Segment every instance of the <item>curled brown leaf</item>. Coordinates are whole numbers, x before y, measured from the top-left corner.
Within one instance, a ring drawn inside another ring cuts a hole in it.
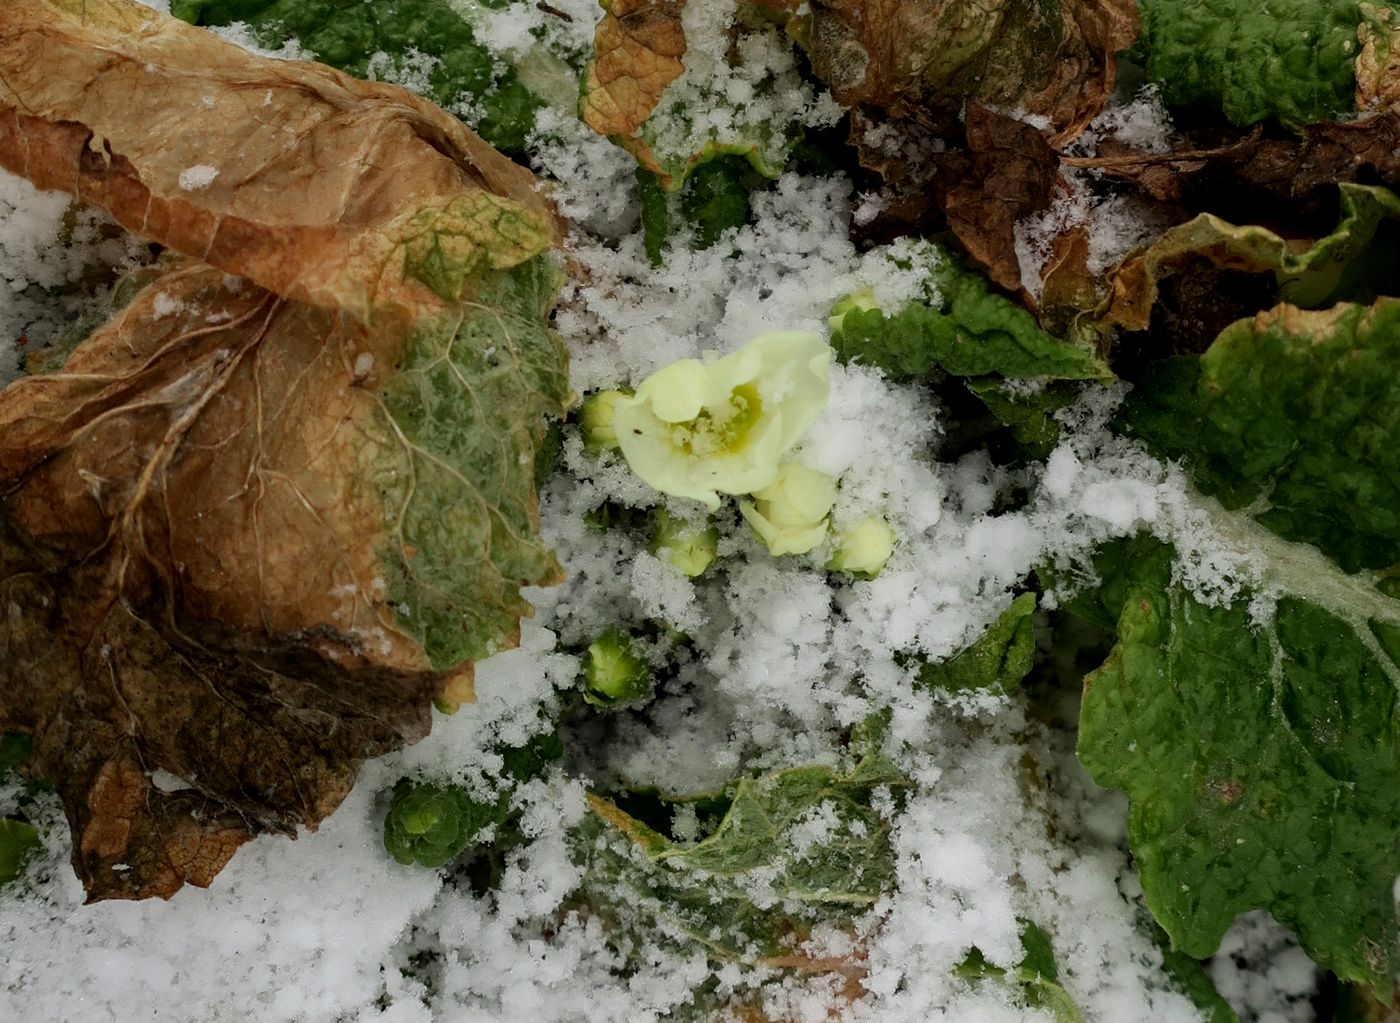
[[[560,415],[568,392],[562,348],[543,326],[555,274],[546,254],[559,228],[531,178],[447,115],[397,88],[357,81],[323,66],[263,60],[127,0],[16,0],[0,11],[0,165],[108,208],[116,220],[175,250],[131,302],[73,352],[59,372],[22,378],[0,393],[0,728],[32,736],[32,769],[54,781],[73,827],[73,863],[91,898],[169,896],[185,882],[206,886],[242,842],[257,834],[316,826],[348,793],[360,762],[426,734],[433,698],[469,695],[470,660],[514,641],[525,605],[519,587],[558,580],[559,566],[533,532],[537,513],[530,466],[547,415]]]
[[[944,128],[953,126],[965,103],[973,101],[1047,119],[1055,143],[1074,138],[1103,107],[1113,90],[1116,74],[1115,54],[1132,43],[1138,31],[1138,14],[1133,0],[1070,0],[1050,6],[1026,0],[814,0],[809,31],[813,69],[845,106],[876,108],[892,121],[913,120]]]
[[[685,69],[681,60],[687,47],[681,17],[685,0],[611,0],[595,31],[595,58],[587,69],[581,100],[581,117],[596,132],[623,141],[643,165],[659,173],[659,166],[637,135],[666,89]]]
[[[1022,289],[1021,271],[1016,251],[1015,227],[1018,221],[1049,206],[1059,180],[1059,157],[1040,131],[1033,126],[978,105],[969,105],[966,114],[966,151],[953,151],[938,157],[935,182],[949,227],[995,283],[1015,292]]]

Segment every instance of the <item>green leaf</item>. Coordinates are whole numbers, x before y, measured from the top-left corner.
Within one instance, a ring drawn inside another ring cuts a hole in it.
[[[1359,27],[1367,20],[1356,0],[1273,0],[1266,6],[1243,0],[1202,0],[1188,4],[1173,0],[1139,0],[1143,31],[1134,52],[1144,61],[1148,78],[1161,86],[1165,101],[1172,106],[1210,105],[1220,108],[1233,123],[1244,125],[1272,119],[1293,127],[1354,112]]]
[[[655,174],[638,165],[636,176],[641,207],[641,221],[644,248],[651,266],[658,267],[664,263],[664,251],[671,233],[668,195],[661,187]]]
[[[1038,602],[1035,593],[1024,593],[1015,598],[1011,604],[975,642],[944,662],[920,662],[917,679],[919,685],[952,692],[986,690],[997,693],[1012,693],[1031,668],[1034,654],[1033,614]]]
[[[1400,358],[1400,300],[1385,298],[1370,306],[1344,305],[1315,313],[1284,306],[1229,326],[1200,359],[1180,359],[1155,372],[1130,397],[1123,416],[1128,428],[1144,437],[1160,453],[1185,459],[1198,485],[1233,509],[1249,505],[1259,522],[1287,539],[1314,543],[1350,571],[1384,568],[1400,561],[1400,378],[1393,370]]]
[[[40,847],[41,842],[38,831],[31,824],[9,818],[0,818],[0,886],[15,880],[22,874],[27,860]]]
[[[1279,540],[1245,517],[1220,511],[1216,523],[1256,553],[1265,588],[1224,607],[1206,606],[1172,580],[1173,551],[1150,538],[1122,545],[1098,566],[1119,601],[1118,644],[1102,667],[1085,679],[1079,738],[1079,757],[1099,784],[1122,788],[1132,800],[1127,829],[1149,907],[1170,936],[1173,947],[1196,959],[1211,955],[1238,913],[1261,907],[1295,931],[1312,958],[1344,979],[1364,981],[1387,993],[1398,963],[1393,885],[1400,866],[1400,747],[1397,742],[1397,682],[1400,678],[1400,604],[1379,594],[1364,578],[1346,576],[1312,548]]]
[[[780,957],[818,921],[845,921],[875,903],[893,881],[894,868],[888,822],[871,803],[878,788],[900,789],[909,783],[888,761],[869,755],[846,776],[824,765],[792,768],[735,783],[728,808],[711,834],[695,842],[674,841],[598,795],[588,797],[593,813],[578,837],[587,857],[584,893],[603,911],[616,914],[621,925],[651,929],[659,917],[718,957],[752,961]],[[695,799],[668,799],[673,808]]]
[[[704,249],[714,244],[725,230],[747,224],[750,213],[749,189],[746,183],[746,164],[732,157],[723,157],[704,163],[691,173],[681,193],[680,208],[695,229],[697,248]]]
[[[928,300],[911,302],[890,314],[878,308],[849,308],[833,314],[832,344],[839,360],[874,366],[896,381],[926,376],[937,367],[954,376],[980,377],[994,374],[1007,378],[1102,379],[1112,374],[1094,349],[1063,341],[1041,330],[1030,313],[994,290],[984,275],[966,269],[949,254],[930,247],[914,257],[926,263]]]
[[[491,144],[510,154],[524,154],[526,136],[542,103],[509,67],[499,70],[493,53],[476,39],[474,31],[448,0],[402,0],[388,5],[377,0],[174,0],[170,9],[175,16],[197,25],[222,26],[238,21],[246,23],[260,44],[275,48],[292,39],[318,60],[361,78],[382,77],[387,69],[403,76],[425,55],[435,60],[426,72],[426,96],[442,107],[458,112],[479,103],[480,116],[472,119],[479,133]]]
[[[1060,427],[1054,414],[1067,408],[1078,398],[1081,388],[1071,381],[1053,381],[1033,391],[1011,385],[999,376],[967,379],[967,388],[979,398],[996,419],[1009,428],[1013,437],[1022,447],[1027,457],[1037,460],[1045,459],[1059,443]]]
[[[503,636],[508,640],[518,633],[517,615],[529,612],[519,592],[519,580],[556,579],[560,572],[548,547],[535,534],[536,503],[532,473],[517,471],[520,464],[530,464],[545,432],[546,416],[560,416],[568,401],[567,360],[561,341],[548,329],[545,318],[560,280],[558,269],[546,253],[507,271],[478,276],[474,298],[451,317],[421,325],[382,394],[386,433],[382,449],[399,449],[402,456],[365,469],[398,524],[394,543],[380,554],[398,625],[421,643],[436,669],[489,655]]]

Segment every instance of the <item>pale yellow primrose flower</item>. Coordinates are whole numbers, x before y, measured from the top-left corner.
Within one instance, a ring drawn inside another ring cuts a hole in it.
[[[828,516],[836,497],[836,480],[830,476],[796,463],[786,463],[780,467],[778,479],[770,485],[754,493],[755,503],[741,502],[740,509],[744,517],[763,541],[772,555],[801,554],[810,551],[824,541],[828,527]]]
[[[686,358],[664,367],[642,381],[633,397],[619,397],[614,404],[613,425],[622,453],[635,473],[660,492],[701,501],[713,510],[720,506],[719,493],[747,495],[775,482],[780,459],[819,416],[828,398],[831,348],[813,332],[781,331],[761,335],[739,350],[721,358],[704,361]]]
[[[894,549],[895,533],[881,517],[867,517],[850,530],[841,532],[837,549],[827,566],[829,570],[845,572],[867,578],[873,578],[883,569]]]

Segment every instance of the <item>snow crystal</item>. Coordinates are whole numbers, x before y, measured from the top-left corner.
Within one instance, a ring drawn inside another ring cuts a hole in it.
[[[208,189],[220,172],[216,167],[205,164],[198,164],[186,168],[179,173],[178,184],[181,189],[187,191],[202,191]]]

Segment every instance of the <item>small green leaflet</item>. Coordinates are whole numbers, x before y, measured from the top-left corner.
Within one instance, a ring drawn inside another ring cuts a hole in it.
[[[1032,921],[1022,918],[1020,938],[1024,957],[1010,973],[989,963],[979,949],[974,948],[954,972],[964,979],[975,982],[990,978],[1003,980],[1016,986],[1027,1005],[1047,1010],[1056,1023],[1081,1023],[1082,1017],[1077,1006],[1069,994],[1060,984],[1051,941],[1047,933]]]
[[[719,823],[709,835],[695,842],[674,841],[598,795],[588,797],[593,813],[579,835],[588,857],[583,892],[603,912],[617,915],[622,926],[654,927],[658,919],[721,958],[757,961],[788,955],[814,922],[848,919],[874,903],[893,882],[894,868],[888,822],[871,803],[877,789],[900,789],[909,783],[891,764],[877,756],[867,756],[847,775],[821,765],[792,768],[737,782]],[[696,800],[669,800],[662,804],[674,808]]]
[[[1211,955],[1238,913],[1262,907],[1295,931],[1311,958],[1344,979],[1365,981],[1386,995],[1398,963],[1393,885],[1400,866],[1400,749],[1397,745],[1397,682],[1400,678],[1400,607],[1360,579],[1344,576],[1309,547],[1284,543],[1246,522],[1257,534],[1267,582],[1294,584],[1277,597],[1251,596],[1270,612],[1266,625],[1253,622],[1247,597],[1225,607],[1205,606],[1172,581],[1173,550],[1152,539],[1121,543],[1103,552],[1096,567],[1119,605],[1118,644],[1102,667],[1086,678],[1079,737],[1079,757],[1098,783],[1124,789],[1132,800],[1127,829],[1148,905],[1178,950],[1198,959]]]
[[[1040,328],[1031,314],[994,290],[984,275],[966,269],[950,254],[935,251],[927,266],[929,301],[912,301],[893,313],[858,305],[833,312],[832,344],[839,360],[874,366],[896,381],[924,377],[937,368],[957,377],[977,377],[995,374],[1006,378],[1105,379],[1113,375],[1095,350],[1058,339]]]
[[[949,659],[941,662],[921,661],[916,679],[919,685],[951,692],[986,690],[998,693],[1011,693],[1030,670],[1034,654],[1033,614],[1037,603],[1035,593],[1026,593],[1018,596],[977,640]]]

